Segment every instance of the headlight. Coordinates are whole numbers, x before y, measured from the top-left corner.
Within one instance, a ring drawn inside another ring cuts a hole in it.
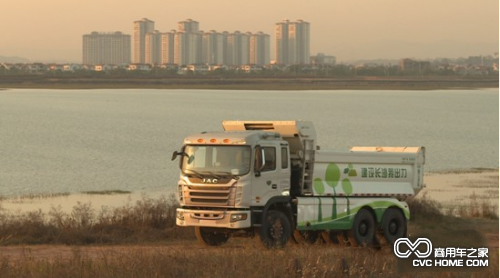
[[[243,214],[232,214],[230,218],[231,223],[232,222],[235,222],[245,220],[247,219],[247,214],[245,213],[241,213]]]
[[[182,211],[177,210],[176,217],[180,220],[184,220],[184,212]]]

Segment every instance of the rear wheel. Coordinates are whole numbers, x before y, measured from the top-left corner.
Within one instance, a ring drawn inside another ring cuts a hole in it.
[[[216,229],[212,228],[199,227],[195,227],[195,234],[198,241],[204,245],[209,246],[219,246],[227,242],[229,238],[227,234],[219,232],[218,233]]]
[[[283,248],[291,236],[291,227],[290,223],[288,219],[284,213],[279,211],[272,210],[267,212],[265,217],[259,230],[260,244],[261,242],[262,246],[268,249],[279,248]]]
[[[388,208],[382,218],[382,227],[384,236],[388,244],[392,245],[396,240],[400,238],[405,237],[407,232],[406,219],[401,210],[397,208]]]
[[[352,246],[373,246],[375,241],[375,235],[376,229],[375,224],[376,222],[371,212],[366,209],[360,209],[356,215],[353,226],[349,234],[349,240]]]

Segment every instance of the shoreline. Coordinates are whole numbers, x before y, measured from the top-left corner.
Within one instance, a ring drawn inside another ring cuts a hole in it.
[[[0,78],[0,89],[105,89],[123,89],[127,88],[160,89],[206,89],[229,90],[442,90],[499,88],[499,77],[489,78],[464,78],[424,77],[397,77],[393,78],[379,77],[335,78],[297,77],[274,78],[266,77],[233,77],[229,78],[223,77],[163,77],[149,78],[102,77],[92,78],[29,76],[5,76]]]
[[[452,170],[429,172],[424,173],[424,187],[414,198],[428,198],[439,203],[443,209],[452,209],[464,204],[476,201],[489,204],[496,211],[498,211],[499,203],[499,169],[481,168],[471,168],[473,169]],[[71,212],[74,207],[80,205],[90,205],[97,212],[104,208],[110,209],[134,205],[139,201],[150,199],[156,200],[162,198],[166,200],[170,200],[175,191],[166,189],[155,191],[138,191],[134,192],[120,191],[108,191],[87,193],[83,192],[79,193],[69,193],[48,195],[7,197],[0,199],[0,210],[23,213],[35,211],[40,211],[44,213],[48,213],[53,209],[59,209],[64,212]]]

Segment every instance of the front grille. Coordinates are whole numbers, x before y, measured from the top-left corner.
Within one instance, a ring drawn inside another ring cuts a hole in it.
[[[212,205],[223,206],[235,206],[235,188],[230,186],[213,185],[194,185],[192,186],[187,186],[187,190],[184,192],[185,200],[185,205],[208,206]]]

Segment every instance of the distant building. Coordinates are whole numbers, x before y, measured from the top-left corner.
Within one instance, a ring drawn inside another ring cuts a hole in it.
[[[175,52],[174,47],[175,49],[175,35],[176,31],[172,30],[171,32],[166,32],[161,34],[161,63],[164,64],[174,64],[175,62],[174,58]]]
[[[276,24],[275,29],[275,45],[276,63],[285,65],[300,64],[309,64],[310,60],[310,24],[302,20],[299,20],[295,22],[291,22],[288,20],[284,20]]]
[[[133,53],[132,62],[136,64],[165,65],[176,65],[181,66],[205,64],[212,65],[229,65],[235,67],[250,64],[265,65],[270,63],[270,36],[261,32],[253,34],[249,32],[243,33],[237,31],[233,33],[211,30],[207,32],[200,31],[199,22],[189,19],[178,22],[176,30],[162,33],[154,30],[154,21],[143,19],[134,22]],[[292,45],[302,40],[303,36],[298,34],[292,35],[293,39]],[[306,48],[300,48],[308,53],[308,43]],[[298,52],[294,57],[304,56]],[[300,21],[300,26],[306,24]],[[306,61],[302,57],[300,61]]]
[[[216,30],[211,30],[211,31],[203,33],[202,48],[202,63],[219,65],[225,63],[224,55],[225,47],[224,40],[226,36],[224,34],[214,31]]]
[[[162,35],[163,34],[156,30],[155,31],[147,33],[145,37],[145,63],[147,64],[158,65],[162,63]]]
[[[149,33],[154,31],[154,22],[146,18],[142,19],[134,22],[133,45],[133,63],[145,63],[146,57],[146,35]]]
[[[270,43],[270,36],[261,32],[258,33],[250,35],[250,43],[249,50],[250,56],[249,63],[255,65],[266,65],[270,63],[270,57],[269,53]]]
[[[90,34],[83,35],[83,64],[91,65],[102,64],[126,64],[130,63],[131,57],[131,36],[120,32],[106,33],[93,32]]]
[[[178,22],[178,32],[175,33],[174,40],[174,63],[180,65],[197,64],[201,63],[202,59],[202,32],[199,31],[199,23],[191,19],[187,19],[189,20]]]
[[[235,32],[227,35],[227,41],[226,64],[228,65],[235,66],[239,66],[249,64],[249,60],[250,52],[249,53],[250,38],[249,33],[242,33],[236,30]]]
[[[318,53],[316,56],[312,56],[311,59],[311,63],[315,65],[335,65],[336,63],[336,56],[326,55],[322,53]]]
[[[412,72],[417,72],[421,73],[425,70],[430,70],[431,66],[430,62],[426,61],[419,61],[406,58],[405,59],[401,59],[399,63],[399,68],[401,71]]]

